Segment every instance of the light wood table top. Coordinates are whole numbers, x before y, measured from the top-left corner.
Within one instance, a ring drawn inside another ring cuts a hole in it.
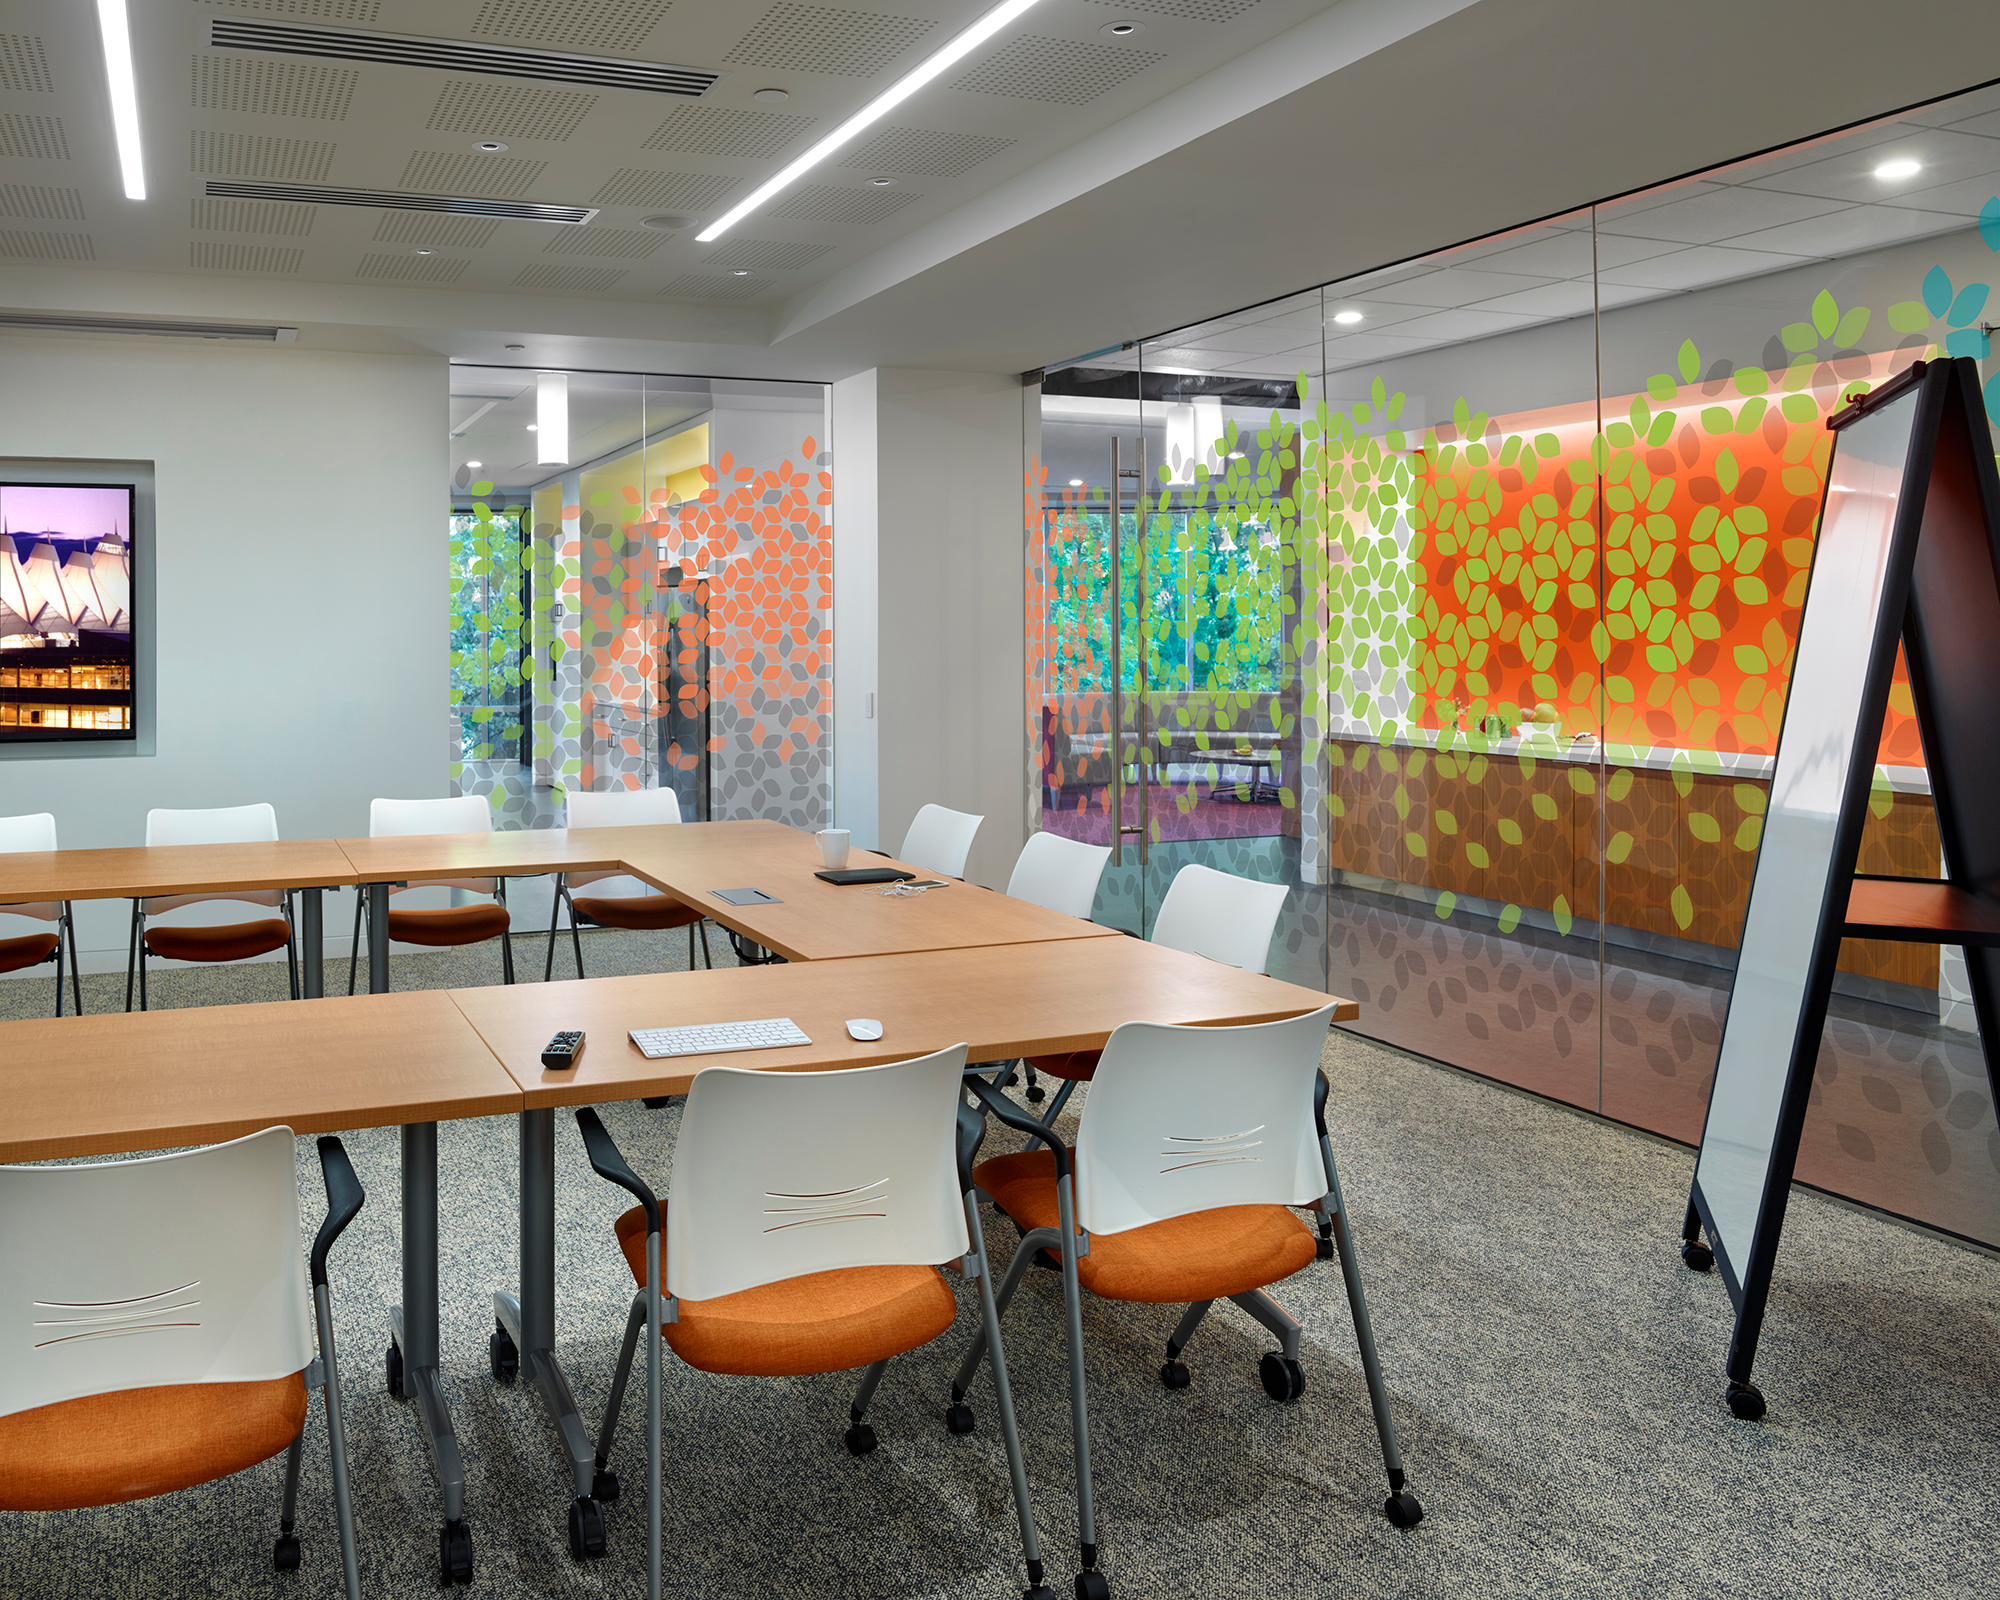
[[[737,821],[599,830],[632,836],[622,847],[625,870],[699,908],[711,918],[793,962],[1020,943],[1120,937],[1116,931],[958,880],[912,897],[884,896],[883,885],[836,886],[813,876],[824,864],[812,835],[772,821]],[[712,891],[753,886],[779,897],[780,903],[732,906]],[[857,849],[850,857],[849,868],[890,867],[910,871],[919,879],[936,875],[902,862]]]
[[[622,872],[621,853],[629,834],[651,830],[616,828],[583,829],[542,829],[341,839],[333,842],[349,862],[350,882],[396,882],[414,878],[524,876],[567,871],[605,870]]]
[[[280,1123],[305,1134],[514,1112],[522,1108],[522,1093],[446,994],[434,991],[0,1023],[0,1163],[162,1149],[230,1140]]]
[[[450,997],[525,1091],[529,1109],[684,1093],[697,1070],[715,1064],[773,1070],[821,1070],[902,1060],[964,1040],[974,1061],[1101,1047],[1113,1028],[1126,1021],[1232,1024],[1275,1020],[1335,1004],[1337,1021],[1358,1018],[1358,1004],[1133,939],[1120,937],[970,948],[845,960],[453,990]],[[648,1061],[626,1037],[630,1029],[769,1018],[788,1015],[813,1042],[811,1046]],[[564,1073],[542,1068],[539,1053],[555,1032],[584,1029],[586,1049],[578,1066]],[[885,1026],[882,1040],[863,1044],[848,1038],[845,1021],[872,1016]]]
[[[79,900],[334,886],[356,883],[356,874],[345,853],[332,840],[285,840],[270,842],[164,846],[0,853],[0,902]]]

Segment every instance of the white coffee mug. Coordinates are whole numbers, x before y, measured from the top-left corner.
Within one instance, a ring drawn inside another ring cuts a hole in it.
[[[825,867],[830,870],[838,870],[845,867],[849,858],[850,831],[843,829],[825,829],[815,835],[821,849]]]

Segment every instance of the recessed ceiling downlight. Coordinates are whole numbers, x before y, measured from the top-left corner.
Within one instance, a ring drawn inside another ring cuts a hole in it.
[[[1357,324],[1365,319],[1362,312],[1354,310],[1344,310],[1334,314],[1333,320],[1338,324],[1345,325]]]
[[[698,218],[690,214],[682,213],[668,213],[641,218],[640,227],[660,231],[679,231],[697,224]]]
[[[1144,31],[1144,23],[1132,20],[1121,20],[1103,26],[1099,31],[1105,36],[1122,39],[1131,37]]]
[[[898,182],[895,178],[887,176],[877,176],[867,181],[872,186],[885,188],[893,186]]]
[[[505,143],[495,140],[481,140],[474,143],[473,149],[480,153],[494,154],[506,152],[510,147]]]
[[[1921,170],[1921,162],[1911,158],[1894,158],[1879,164],[1873,170],[1873,174],[1876,178],[1886,180],[1897,180],[1913,176]]]
[[[754,92],[753,97],[756,101],[768,104],[778,104],[787,101],[789,97],[789,92],[781,88],[767,87]]]

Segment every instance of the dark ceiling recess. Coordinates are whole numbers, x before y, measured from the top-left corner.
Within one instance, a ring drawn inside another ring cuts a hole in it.
[[[1185,402],[1198,398],[1216,398],[1240,404],[1296,411],[1300,403],[1296,381],[1208,374],[1188,374],[1077,366],[1044,373],[1041,390],[1045,396],[1071,396],[1160,403]]]
[[[584,224],[597,214],[595,208],[469,197],[286,184],[209,181],[204,188],[207,196],[300,203],[345,205],[394,210],[430,212],[458,216],[494,217],[573,225]]]

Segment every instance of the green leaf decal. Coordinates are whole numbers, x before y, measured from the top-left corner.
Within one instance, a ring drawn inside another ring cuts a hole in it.
[[[1701,360],[1699,351],[1692,339],[1687,339],[1680,347],[1677,359],[1678,370],[1683,381],[1692,383],[1699,378],[1701,370]]]
[[[1811,309],[1812,324],[1822,339],[1832,337],[1839,323],[1839,309],[1836,301],[1830,291],[1822,290],[1814,299]]]

